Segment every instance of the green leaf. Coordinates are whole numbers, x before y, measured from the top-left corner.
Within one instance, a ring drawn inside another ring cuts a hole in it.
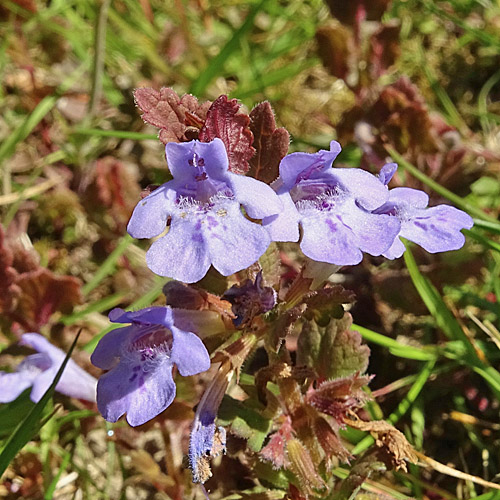
[[[244,403],[225,395],[218,412],[218,420],[219,424],[224,426],[231,425],[231,431],[238,436],[248,440],[248,445],[251,450],[257,452],[261,449],[265,439],[271,429],[272,421],[265,418],[259,413]]]
[[[297,360],[297,365],[306,365],[314,369],[320,377],[328,379],[343,377],[350,375],[356,372],[362,373],[367,369],[370,351],[368,346],[361,344],[361,335],[357,332],[349,329],[352,323],[350,315],[346,314],[341,320],[332,319],[325,328],[319,326],[313,321],[306,322],[298,339]]]
[[[52,396],[56,386],[59,381],[75,347],[80,334],[79,331],[67,354],[52,383],[38,403],[36,403],[26,417],[17,427],[6,443],[0,454],[0,477],[1,477],[14,457],[36,434],[41,426],[43,426],[42,417],[43,410]]]

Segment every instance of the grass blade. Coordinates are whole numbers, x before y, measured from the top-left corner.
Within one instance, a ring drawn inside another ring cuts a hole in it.
[[[103,279],[114,272],[117,261],[133,241],[132,237],[127,234],[121,238],[121,240],[117,246],[106,259],[97,271],[94,276],[82,289],[83,294],[86,295],[99,285]]]
[[[423,347],[421,348],[409,345],[405,345],[395,340],[361,326],[353,324],[352,329],[360,333],[364,340],[374,343],[387,348],[392,355],[403,358],[424,361],[436,360],[438,354],[432,347]]]

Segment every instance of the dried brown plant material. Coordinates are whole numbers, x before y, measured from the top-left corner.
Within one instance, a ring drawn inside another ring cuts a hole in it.
[[[255,155],[250,159],[250,168],[248,175],[269,184],[277,178],[279,174],[279,165],[282,158],[287,154],[290,140],[289,132],[284,128],[276,128],[275,117],[271,106],[268,101],[264,101],[253,108],[250,114],[250,128],[254,137],[253,146],[256,151]]]
[[[418,455],[414,449],[402,433],[391,424],[383,420],[366,422],[359,420],[346,419],[344,419],[346,424],[357,429],[370,432],[374,436],[376,446],[383,449],[386,453],[384,462],[388,467],[407,472],[407,461],[414,464],[418,463]],[[379,455],[382,460],[384,456]]]

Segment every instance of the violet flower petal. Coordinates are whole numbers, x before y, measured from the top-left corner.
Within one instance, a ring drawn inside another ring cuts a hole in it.
[[[35,378],[38,373],[30,373],[27,371],[21,371],[10,373],[0,372],[0,403],[8,403],[13,401],[19,397],[25,390],[31,387]]]
[[[358,246],[360,250],[375,256],[380,255],[390,247],[400,231],[401,225],[398,219],[387,215],[377,215],[362,209],[355,204],[353,200],[349,200],[342,208],[342,220],[345,225],[352,229],[358,239]]]
[[[346,196],[354,199],[367,210],[374,210],[385,202],[389,197],[388,191],[378,178],[366,171],[355,168],[333,168],[325,172],[325,179],[331,178],[338,187],[337,189]]]
[[[383,166],[380,171],[378,175],[378,179],[386,186],[387,186],[396,172],[398,167],[399,166],[395,163],[388,163]]]
[[[439,205],[418,212],[409,220],[402,224],[401,236],[419,245],[429,252],[434,253],[460,249],[465,244],[465,236],[459,231],[464,228],[469,229],[473,226],[473,221],[466,213],[451,206],[443,205]]]
[[[171,356],[171,361],[177,365],[179,372],[182,376],[191,376],[205,371],[210,368],[210,357],[203,343],[199,337],[193,333],[180,330],[174,326],[170,326],[173,336],[173,342]]]
[[[302,218],[303,235],[300,247],[304,255],[314,260],[339,265],[355,265],[362,261],[363,255],[359,248],[359,240],[352,230],[345,225],[343,221],[334,215],[328,214],[315,213]]]
[[[112,368],[100,378],[97,388],[97,401],[99,410],[107,421],[114,422],[127,412],[127,420],[132,426],[140,425],[155,417],[170,405],[175,396],[175,385],[172,375],[172,369],[175,362],[182,376],[193,375],[210,368],[210,359],[207,351],[201,340],[194,333],[181,329],[174,324],[174,316],[171,308],[157,306],[129,312],[116,308],[110,312],[110,319],[116,322],[133,324],[108,333],[100,341],[91,359],[96,365]]]
[[[406,249],[405,245],[403,244],[398,235],[398,238],[397,236],[389,249],[383,253],[383,256],[387,258],[392,260],[401,257],[404,253]]]
[[[247,214],[251,217],[257,219],[262,219],[267,216],[271,216],[278,213],[282,210],[282,205],[280,200],[272,188],[266,184],[253,178],[230,173],[229,176],[229,185],[236,199],[244,207]]]
[[[166,156],[169,169],[173,177],[178,181],[183,181],[190,182],[194,181],[198,173],[197,170],[196,159],[202,159],[202,165],[199,167],[204,167],[209,177],[218,179],[223,178],[228,169],[228,162],[227,153],[223,141],[216,137],[212,142],[205,143],[194,140],[189,142],[179,143],[169,142],[166,146]]]
[[[294,186],[302,179],[306,179],[317,174],[325,171],[330,168],[333,162],[340,152],[341,148],[340,144],[336,141],[331,141],[330,146],[330,151],[325,150],[321,150],[317,153],[311,154],[301,152],[289,154],[282,159],[279,167],[280,177],[285,187],[289,190]]]
[[[52,383],[67,354],[51,344],[46,338],[39,334],[35,333],[22,334],[21,344],[30,346],[39,352],[47,355],[51,362],[50,367],[42,372],[34,380],[31,395],[31,399],[37,403]],[[69,359],[55,390],[68,396],[89,401],[94,402],[96,398],[96,379],[80,367],[71,359]]]
[[[149,365],[140,363],[134,364],[125,359],[113,369],[99,378],[97,389],[97,399],[98,409],[106,420],[110,422],[116,422],[123,414],[127,413],[126,419],[131,426],[141,425],[155,417],[167,408],[172,402],[175,397],[176,389],[172,376],[172,361],[166,360]]]
[[[189,284],[201,280],[208,270],[211,264],[209,252],[201,231],[201,221],[195,218],[189,219],[175,218],[172,222],[169,232],[163,237],[153,243],[147,253],[146,258],[148,266],[153,272],[161,276],[167,276]]]
[[[127,340],[136,328],[132,326],[121,328],[117,328],[106,333],[100,340],[91,356],[91,361],[95,366],[104,370],[109,370],[116,366],[119,360],[121,344]],[[111,318],[110,316],[111,321],[115,321]]]
[[[128,233],[135,238],[150,238],[160,235],[165,229],[169,215],[175,210],[175,202],[176,192],[172,188],[176,186],[171,181],[164,184],[155,190],[136,205],[127,227]]]
[[[283,209],[281,213],[263,219],[262,223],[263,225],[269,233],[272,241],[288,242],[289,241],[294,242],[299,240],[300,235],[299,228],[299,224],[301,217],[288,191],[278,194],[283,206]]]
[[[408,207],[410,210],[419,208],[422,209],[426,208],[429,202],[429,196],[423,191],[411,188],[400,187],[389,190],[389,197],[386,203],[373,211],[376,213],[388,213],[393,207],[397,207],[401,209]]]
[[[151,306],[146,308],[135,311],[126,311],[120,308],[115,308],[109,312],[109,320],[116,323],[139,323],[149,325],[160,324],[169,327],[174,323],[172,308],[161,306]]]
[[[237,202],[226,202],[220,209],[225,215],[211,221],[203,227],[204,237],[209,251],[212,264],[220,273],[226,276],[246,268],[256,262],[268,248],[271,240],[269,235],[263,227],[250,221],[243,216]]]

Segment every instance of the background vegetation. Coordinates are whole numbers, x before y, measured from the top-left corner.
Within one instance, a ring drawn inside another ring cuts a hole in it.
[[[249,109],[266,99],[274,106],[278,125],[286,127],[292,136],[291,151],[324,149],[334,137],[345,148],[337,162],[376,171],[388,156],[401,165],[395,182],[427,190],[434,203],[446,201],[469,212],[477,221],[463,250],[435,257],[415,248],[403,259],[391,263],[375,257],[340,273],[339,280],[358,297],[350,313],[372,351],[368,373],[376,375],[370,386],[376,399],[366,410],[397,425],[418,451],[471,474],[493,481],[500,469],[499,403],[500,399],[500,238],[500,2],[496,0],[453,0],[438,3],[425,0],[317,1],[101,0],[3,0],[0,7],[0,150],[1,178],[0,211],[3,228],[0,264],[8,248],[15,249],[17,274],[13,286],[0,267],[0,365],[6,369],[15,366],[24,352],[14,345],[23,331],[40,331],[67,351],[77,331],[82,330],[73,357],[96,376],[87,356],[108,328],[107,311],[116,306],[138,308],[160,299],[165,279],[153,276],[144,266],[144,244],[124,236],[126,223],[143,187],[164,182],[168,175],[156,129],[144,125],[133,101],[133,88],[167,86],[211,101],[223,93],[239,99]],[[136,430],[122,422],[107,425],[92,406],[57,395],[25,436],[29,442],[9,465],[0,482],[0,497],[36,499],[203,498],[202,491],[189,485],[189,472],[182,468],[193,403],[200,395],[204,380],[179,379],[177,403],[157,419]],[[411,466],[409,474],[394,473],[365,485],[368,490],[390,498],[493,499],[498,496],[462,479],[452,478],[428,468]],[[272,478],[260,488],[248,476],[242,444],[234,437],[227,456],[214,469],[211,499],[283,498]],[[0,405],[0,439],[4,442],[33,405],[26,394],[12,404]],[[371,438],[353,432],[344,434],[359,454]],[[342,479],[349,469],[339,466],[334,472]]]

